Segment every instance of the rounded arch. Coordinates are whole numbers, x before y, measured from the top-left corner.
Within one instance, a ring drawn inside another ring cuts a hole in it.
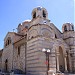
[[[42,13],[44,18],[46,18],[46,11],[45,13],[44,9]]]
[[[69,29],[68,25],[64,24],[63,23],[62,30],[64,32],[65,32],[69,30]]]
[[[67,26],[65,24],[64,29],[64,31],[67,31]]]
[[[52,32],[50,30],[46,28],[42,28],[42,30],[41,28],[43,36],[46,36],[50,33]],[[52,34],[48,35],[51,36],[51,35]]]
[[[56,46],[54,45],[56,53],[56,71],[59,72],[65,72],[65,56],[66,52],[64,44],[63,46],[61,42],[61,44],[57,43],[59,44],[56,44]]]
[[[8,37],[5,43],[5,47],[11,44],[11,37]]]
[[[43,36],[49,38],[54,38],[55,37],[54,34],[51,29],[45,28],[45,27],[41,29],[42,33]]]
[[[63,50],[61,46],[59,46],[59,68],[61,72],[64,72],[65,70],[65,63],[64,58],[64,54]]]
[[[72,25],[72,29],[74,32],[74,25]]]
[[[74,31],[74,25],[71,23],[65,23],[64,25],[63,23],[62,30],[63,32],[70,31]]]
[[[46,9],[44,8],[42,8],[42,14],[43,18],[48,18],[48,13]]]
[[[32,16],[34,20],[35,17],[36,19],[36,11],[34,11]]]
[[[6,59],[5,62],[5,71],[8,71],[8,59]]]
[[[38,34],[38,33],[37,29],[32,29],[31,31],[30,29],[28,36],[29,34],[28,39],[31,39],[37,36]]]

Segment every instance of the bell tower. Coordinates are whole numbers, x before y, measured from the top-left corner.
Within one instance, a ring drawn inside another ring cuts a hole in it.
[[[71,23],[65,23],[64,25],[63,23],[62,29],[63,33],[63,37],[64,41],[68,44],[70,48],[69,53],[70,51],[70,56],[71,58],[70,59],[72,63],[72,71],[74,71],[75,73],[75,36],[74,25]]]

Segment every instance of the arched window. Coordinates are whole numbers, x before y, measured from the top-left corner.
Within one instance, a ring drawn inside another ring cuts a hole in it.
[[[8,66],[8,60],[6,58],[5,63],[5,69],[7,72]]]
[[[67,31],[67,26],[65,26],[64,29],[64,31]]]
[[[5,44],[5,47],[9,45],[10,43],[11,45],[11,37],[8,37]]]
[[[74,31],[74,26],[72,26],[72,30]]]
[[[18,46],[18,55],[20,55],[20,52],[21,46]]]
[[[7,40],[9,46],[10,43],[11,45],[11,38],[9,36]]]
[[[8,38],[8,46],[10,44],[10,40]]]
[[[28,26],[25,26],[26,29],[28,29]]]
[[[6,63],[9,61],[6,59],[5,62]]]
[[[46,18],[46,14],[44,10],[43,11],[43,17]]]
[[[36,12],[34,12],[33,17],[34,18],[36,18]]]
[[[55,38],[57,38],[57,35],[55,33]]]

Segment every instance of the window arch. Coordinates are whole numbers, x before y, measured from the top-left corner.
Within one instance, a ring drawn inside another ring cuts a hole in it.
[[[64,31],[67,31],[67,26],[64,26]]]
[[[11,37],[8,37],[7,41],[9,46],[10,42],[11,44]]]
[[[43,11],[43,17],[46,18],[46,14],[44,10]]]
[[[11,37],[8,37],[5,43],[5,47],[11,44]]]
[[[22,27],[21,23],[19,23],[18,28],[18,33],[22,32],[21,31],[21,27]]]
[[[72,24],[72,29],[74,32],[74,26]]]
[[[59,70],[62,72],[66,71],[65,70],[65,65],[64,62],[65,64],[64,57],[63,48],[60,46],[59,47]],[[62,60],[61,61],[61,59],[62,59]]]
[[[28,29],[28,26],[25,26],[26,29]]]
[[[21,46],[18,46],[18,55],[20,55]]]
[[[5,62],[5,69],[7,72],[8,68],[8,59],[6,59]]]
[[[36,18],[36,12],[33,13],[33,18]]]
[[[55,38],[57,38],[57,35],[55,33]]]

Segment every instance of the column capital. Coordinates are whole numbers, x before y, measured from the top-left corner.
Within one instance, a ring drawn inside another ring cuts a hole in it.
[[[65,55],[65,73],[67,70],[67,60]]]
[[[67,55],[67,54],[64,55],[66,59]]]
[[[55,54],[58,56],[61,54],[58,52]]]

